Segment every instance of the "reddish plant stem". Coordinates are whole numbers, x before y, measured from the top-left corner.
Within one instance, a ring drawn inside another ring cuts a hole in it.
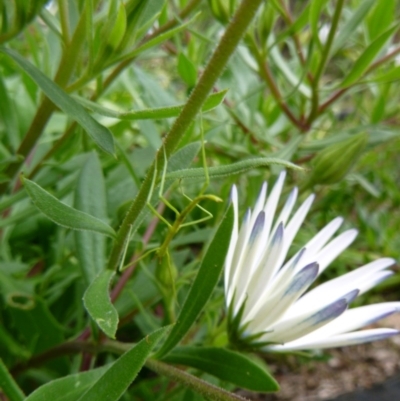
[[[283,112],[285,113],[288,118],[300,131],[304,132],[308,130],[308,126],[303,125],[296,117],[291,111],[288,106],[284,101],[278,88],[275,83],[268,65],[265,62],[260,65],[261,69],[261,73],[269,88],[276,101],[280,107]]]
[[[363,77],[367,76],[370,73],[376,69],[381,65],[395,56],[400,53],[400,46],[383,57],[371,64],[363,75]],[[353,86],[348,86],[348,87],[340,89],[334,93],[331,97],[322,104],[320,106],[318,110],[319,115],[323,113],[327,108],[349,90]]]

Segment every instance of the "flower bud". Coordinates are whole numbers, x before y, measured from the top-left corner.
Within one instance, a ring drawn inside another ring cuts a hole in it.
[[[267,43],[268,38],[273,27],[275,20],[275,11],[269,3],[266,3],[261,11],[257,21],[257,28],[258,36],[260,39],[260,43]]]
[[[117,5],[118,9],[116,11],[116,16],[115,21],[112,27],[107,40],[107,45],[113,49],[118,48],[124,36],[126,31],[127,21],[126,11],[123,2],[119,2]]]
[[[309,182],[312,185],[318,184],[327,185],[335,184],[343,179],[357,161],[363,152],[368,142],[368,133],[361,133],[348,139],[331,145],[321,151],[315,158],[313,163],[313,167]]]
[[[229,22],[231,15],[231,8],[230,3],[232,3],[228,0],[209,0],[210,7],[213,14],[215,18],[221,22],[222,24],[226,24]]]

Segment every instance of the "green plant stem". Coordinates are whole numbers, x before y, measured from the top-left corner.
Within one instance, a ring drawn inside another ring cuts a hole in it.
[[[62,35],[65,45],[69,46],[70,38],[70,34],[69,15],[68,4],[68,0],[58,0],[58,6],[60,17],[60,21],[61,25]]]
[[[289,107],[284,100],[277,86],[274,81],[272,74],[269,68],[262,55],[258,49],[254,38],[249,35],[246,38],[249,45],[250,50],[255,57],[259,68],[259,73],[264,81],[265,81],[272,95],[280,108],[290,121],[301,131],[305,131],[306,129],[302,124],[298,118],[292,113]]]
[[[27,177],[28,178],[30,179],[34,177],[40,170],[44,162],[54,155],[57,151],[69,137],[75,130],[76,126],[77,128],[77,124],[74,120],[67,128],[62,135],[55,143],[45,154],[32,170]]]
[[[0,388],[4,393],[8,397],[9,401],[23,401],[26,397],[15,381],[8,371],[1,358],[0,359]]]
[[[223,71],[228,61],[253,18],[263,0],[243,0],[232,19],[199,80],[182,111],[175,121],[169,132],[164,139],[163,147],[157,153],[156,158],[149,169],[137,196],[131,205],[125,217],[119,230],[109,259],[108,268],[113,269],[117,268],[131,227],[138,217],[140,213],[146,206],[147,201],[151,188],[154,175],[158,176],[160,171],[162,171],[165,161],[165,154],[167,160],[176,148],[185,133],[194,120],[212,89],[215,83]],[[154,171],[157,165],[158,171]]]
[[[38,366],[52,359],[65,355],[72,355],[77,353],[86,352],[90,354],[97,354],[103,352],[109,352],[120,355],[131,349],[133,344],[124,343],[111,340],[107,340],[100,344],[94,344],[81,341],[72,341],[61,344],[40,354],[35,356],[24,365],[16,365],[11,371],[15,375],[24,371],[27,369]],[[202,395],[207,399],[218,401],[245,401],[246,399],[238,395],[230,393],[223,389],[213,385],[180,369],[160,361],[152,359],[148,359],[145,364],[146,367],[158,374],[166,377],[185,386]],[[25,398],[10,399],[10,401],[21,401]]]
[[[206,399],[217,401],[244,401],[246,399],[236,394],[231,393],[223,389],[202,380],[182,370],[160,361],[152,359],[148,359],[144,365],[160,375],[170,378],[171,380],[179,383],[201,395]]]
[[[327,63],[332,45],[339,21],[343,6],[345,0],[338,0],[336,6],[334,14],[332,20],[332,22],[327,41],[323,49],[321,59],[316,72],[312,84],[312,100],[311,109],[309,117],[307,121],[307,125],[311,126],[312,122],[315,120],[318,115],[319,99],[319,82],[324,71]]]
[[[86,17],[83,12],[79,21],[70,45],[66,47],[60,62],[59,67],[54,80],[61,88],[66,86],[74,70],[80,54],[83,44],[82,38],[85,32]],[[54,104],[46,97],[44,97],[28,130],[19,147],[15,153],[26,158],[35,145],[42,133],[55,108]],[[23,160],[9,165],[5,172],[8,177],[13,178],[23,163]],[[0,194],[4,192],[7,188],[7,184],[0,185]]]
[[[292,27],[293,23],[293,18],[290,12],[289,8],[288,8],[283,0],[279,0],[281,14],[285,21],[288,26],[288,27]],[[304,67],[305,63],[305,59],[301,46],[299,39],[296,33],[292,31],[291,34],[294,43],[296,48],[297,55],[299,59],[299,60]]]

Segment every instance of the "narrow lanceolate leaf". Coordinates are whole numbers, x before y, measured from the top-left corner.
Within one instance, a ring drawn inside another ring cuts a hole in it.
[[[219,279],[220,273],[223,267],[227,251],[229,246],[233,225],[233,209],[231,205],[227,210],[209,247],[201,263],[198,273],[186,299],[176,322],[170,334],[156,356],[161,356],[165,355],[177,345],[185,335],[196,320],[203,309]]]
[[[87,109],[104,116],[124,120],[136,120],[157,119],[161,119],[175,117],[179,115],[184,106],[185,105],[180,105],[140,110],[136,110],[125,112],[120,112],[103,107],[92,101],[76,96],[73,97]],[[203,106],[201,111],[205,112],[213,109],[219,105],[224,99],[227,90],[223,90],[212,94],[208,97]]]
[[[106,223],[88,214],[73,208],[63,203],[43,189],[37,184],[23,177],[23,184],[29,196],[37,208],[51,220],[64,227],[76,230],[84,230],[98,232],[112,237],[116,236],[114,230]]]
[[[369,13],[370,9],[376,2],[376,0],[363,0],[358,7],[344,25],[341,27],[339,32],[332,45],[332,48],[330,54],[331,57],[336,54],[336,53],[345,43],[349,41],[349,37],[353,34],[361,23],[365,20],[365,16]]]
[[[7,368],[0,357],[0,387],[6,397],[8,397],[9,401],[23,401],[25,398],[25,396],[7,369]]]
[[[340,86],[343,87],[349,86],[361,78],[364,73],[389,39],[395,32],[400,27],[397,25],[394,27],[390,28],[383,33],[369,45],[357,60],[354,64],[352,70],[348,73],[343,81]]]
[[[243,354],[222,348],[210,347],[189,347],[179,347],[173,350],[169,355],[164,358],[166,362],[193,367],[215,376],[222,380],[230,382],[240,387],[259,392],[270,392],[279,390],[278,384],[266,369],[255,363]]]
[[[186,22],[178,26],[158,35],[152,39],[146,41],[141,45],[133,50],[118,57],[112,60],[112,64],[126,60],[135,57],[145,51],[161,44],[185,29],[189,26],[193,24],[194,21],[200,13],[198,13],[192,18]]]
[[[75,195],[74,206],[79,210],[100,219],[107,219],[106,204],[106,193],[103,175],[101,165],[97,155],[94,151],[83,166],[78,179]],[[91,283],[95,278],[103,269],[105,265],[105,237],[101,234],[84,231],[76,231],[75,235],[77,254],[78,259],[86,280],[87,284]]]
[[[111,338],[115,338],[115,334],[117,330],[119,320],[117,311],[111,302],[109,294],[109,289],[110,283],[114,275],[114,271],[108,270],[104,270],[99,276],[95,278],[86,291],[83,298],[84,304],[86,309],[92,318],[104,333]]]
[[[254,168],[272,165],[278,165],[297,170],[302,170],[302,168],[292,163],[282,159],[263,157],[253,158],[240,161],[232,164],[213,167],[208,167],[208,173],[210,178],[218,178],[236,174],[239,174]],[[205,176],[205,172],[204,168],[193,168],[189,169],[182,169],[167,174],[165,179],[204,178]]]
[[[86,372],[82,372],[51,381],[48,383],[40,387],[29,395],[24,401],[54,401],[56,396],[57,401],[75,401],[99,379],[110,366],[105,366],[100,368],[94,369]]]
[[[70,96],[65,91],[33,65],[14,51],[6,48],[0,48],[0,51],[11,57],[35,82],[52,102],[70,117],[83,127],[92,138],[96,144],[106,152],[110,154],[114,154],[114,144],[112,134],[108,129],[101,125],[88,114],[83,107]]]
[[[126,390],[136,377],[144,364],[153,348],[170,327],[164,327],[147,336],[113,363],[113,364],[93,385],[88,391],[81,396],[77,401],[91,401],[95,400],[108,401],[115,401],[119,400]]]

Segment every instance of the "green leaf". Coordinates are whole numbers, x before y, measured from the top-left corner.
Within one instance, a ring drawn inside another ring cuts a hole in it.
[[[223,101],[227,92],[228,92],[228,88],[214,93],[209,96],[208,97],[202,107],[202,112],[205,112],[213,109],[220,105]]]
[[[25,398],[25,396],[7,369],[7,368],[0,357],[0,388],[4,393],[5,396],[11,401],[23,401]]]
[[[255,168],[272,165],[279,165],[296,170],[302,170],[304,169],[294,164],[282,159],[261,157],[259,158],[253,158],[240,161],[232,164],[213,167],[208,167],[208,173],[210,178],[218,178],[241,173]],[[193,168],[189,169],[182,169],[166,174],[166,179],[203,178],[205,177],[205,173],[204,168]]]
[[[328,0],[312,0],[312,2],[310,6],[309,19],[311,31],[313,35],[314,41],[315,39],[318,43],[320,42],[319,37],[319,24],[321,20],[321,17],[322,11],[327,1]]]
[[[37,184],[23,177],[23,184],[29,196],[37,208],[51,220],[57,224],[70,229],[79,230],[84,230],[98,232],[113,237],[115,236],[115,232],[109,225],[98,219],[88,214],[75,209],[61,202],[42,188]]]
[[[370,44],[356,61],[352,69],[346,76],[346,77],[340,85],[341,87],[345,87],[350,85],[357,81],[363,74],[367,69],[386,43],[398,28],[398,24],[395,27],[391,27],[382,34]]]
[[[196,84],[197,78],[197,71],[194,65],[188,58],[184,53],[180,53],[178,57],[178,61],[177,70],[179,74],[182,79],[186,84],[188,87],[192,87]]]
[[[37,354],[61,343],[64,341],[64,335],[63,328],[56,320],[43,300],[38,297],[30,297],[27,295],[15,293],[9,295],[8,310],[12,320],[12,327],[19,333],[18,340],[22,338],[32,354]]]
[[[210,347],[196,347],[189,346],[185,347],[179,347],[175,349],[163,359],[166,362],[188,366],[198,369],[215,376],[222,380],[230,382],[239,387],[258,392],[270,392],[279,390],[279,385],[270,374],[267,370],[263,369],[260,365],[255,363],[243,354],[222,348]]]
[[[31,356],[30,352],[25,349],[17,340],[14,335],[8,333],[4,327],[0,325],[0,351],[1,355],[5,358],[9,355],[17,356],[19,358],[27,359]]]
[[[367,24],[369,35],[371,41],[378,37],[385,29],[387,27],[392,25],[393,21],[396,16],[396,0],[375,0],[374,2],[375,6],[369,15],[367,20]]]
[[[273,45],[269,54],[272,59],[277,66],[280,72],[285,78],[293,87],[298,88],[298,91],[304,96],[309,99],[311,99],[311,90],[309,86],[304,82],[301,76],[296,75],[293,69],[291,69],[287,61],[283,58],[278,45]],[[273,34],[271,33],[268,40],[268,45],[270,46],[276,42]]]
[[[91,370],[86,372],[82,372],[54,380],[40,387],[28,396],[25,401],[55,401],[55,394],[57,401],[75,401],[105,373],[110,367],[110,365]]]
[[[400,66],[393,66],[393,67],[379,75],[373,77],[372,82],[377,83],[375,82],[384,83],[391,83],[400,80]]]
[[[112,22],[113,24],[107,37],[108,38],[107,45],[111,47],[112,49],[116,49],[120,44],[126,32],[127,20],[126,12],[124,3],[121,1],[117,1],[116,6],[117,10],[116,10],[114,18]],[[111,9],[112,4],[111,2],[110,7]],[[109,15],[107,19],[109,21]]]
[[[210,245],[202,261],[196,277],[192,285],[175,324],[168,337],[157,354],[158,357],[164,356],[176,346],[185,335],[196,320],[206,304],[218,282],[221,271],[223,267],[231,236],[233,225],[233,209],[231,205],[226,212]]]
[[[157,46],[166,41],[178,33],[182,31],[188,26],[192,24],[194,20],[198,17],[199,13],[192,18],[186,22],[176,27],[158,35],[152,39],[146,41],[141,45],[133,50],[129,52],[117,57],[109,63],[112,64],[118,63],[132,58],[137,56],[143,52],[153,47]]]
[[[164,327],[147,336],[113,363],[113,365],[94,383],[92,387],[77,400],[80,401],[92,401],[96,400],[107,401],[115,401],[119,400],[133,380],[134,380],[141,369],[153,348],[170,327]]]
[[[97,153],[92,152],[83,167],[78,178],[74,204],[75,208],[90,215],[103,220],[107,218],[106,190],[101,165]],[[94,279],[103,269],[105,265],[105,237],[101,234],[84,231],[78,231],[74,233],[78,260],[86,278],[87,284],[91,283]]]
[[[3,81],[2,77],[0,77],[0,96],[1,102],[0,113],[0,117],[4,125],[6,134],[10,143],[14,149],[17,149],[19,145],[19,129],[17,115],[15,107],[9,96],[7,89]]]
[[[156,14],[160,12],[162,7],[163,7],[163,2],[159,0],[146,0],[148,1],[143,1],[141,6],[140,13],[137,24],[139,28],[146,24],[148,21],[153,19],[156,15]]]
[[[0,48],[0,51],[11,57],[35,82],[43,91],[50,100],[70,117],[83,127],[92,138],[96,144],[106,152],[110,154],[114,154],[114,144],[112,134],[108,129],[101,125],[88,114],[82,106],[78,103],[54,82],[45,75],[37,68],[14,51],[6,48]]]
[[[365,19],[365,17],[368,13],[376,1],[377,0],[363,0],[358,8],[353,12],[351,16],[341,28],[333,42],[330,54],[331,57],[336,54],[336,52],[342,48],[342,47],[357,28]]]
[[[189,144],[177,150],[169,159],[167,168],[167,172],[172,172],[183,169],[187,168],[191,163],[198,153],[201,147],[201,142],[196,141]]]
[[[126,112],[120,112],[103,107],[94,102],[77,96],[73,97],[87,109],[104,116],[124,120],[136,120],[157,119],[161,119],[175,117],[179,115],[185,104],[180,105],[140,110],[134,110]],[[218,92],[217,92],[210,95],[205,102],[202,108],[202,112],[206,112],[211,110],[218,106],[224,99],[227,90],[223,90]]]
[[[104,270],[99,276],[95,278],[86,291],[84,295],[83,300],[86,309],[92,318],[104,333],[111,338],[115,338],[115,334],[117,330],[119,321],[118,314],[110,299],[109,292],[109,287],[115,272],[110,270]]]

